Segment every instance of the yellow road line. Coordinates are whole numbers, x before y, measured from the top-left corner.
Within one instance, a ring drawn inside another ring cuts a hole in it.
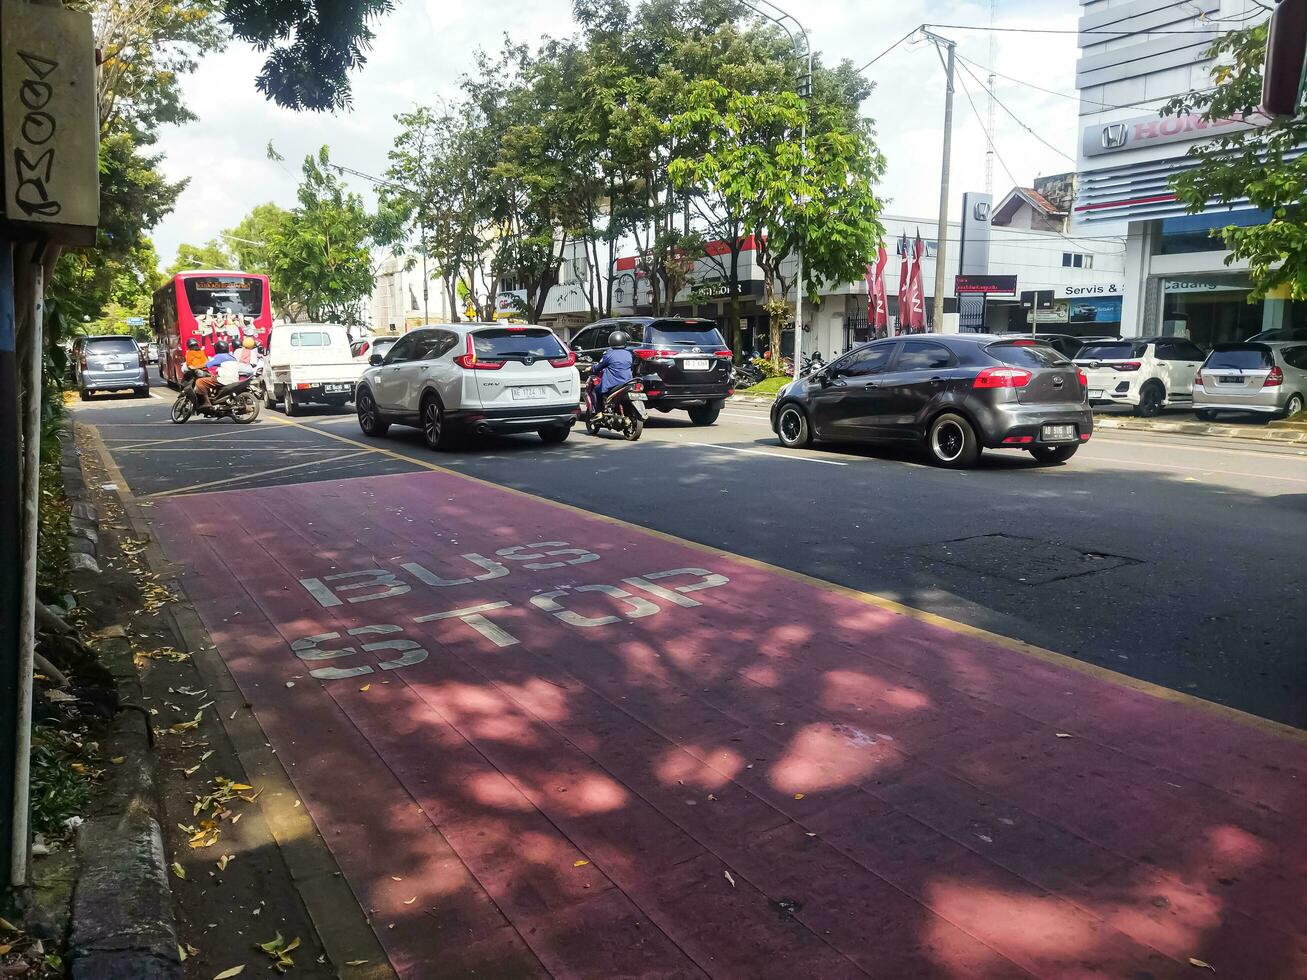
[[[707,554],[728,558],[754,568],[774,574],[964,636],[973,637],[1006,649],[1163,700],[1179,703],[1269,733],[1307,743],[1307,731],[1139,679],[1022,641],[903,604],[883,596],[854,589],[755,559],[613,517],[489,481],[421,459],[382,449],[337,433],[318,430],[324,436],[358,448],[483,486],[500,490],[572,513],[645,534]],[[280,424],[310,428],[290,419],[277,419]]]
[[[341,460],[355,458],[365,454],[360,451],[326,459],[317,459],[282,467],[274,468],[204,483],[147,494],[142,499],[156,499],[201,490],[207,490],[235,483],[248,481],[303,468],[309,466],[316,466]]]

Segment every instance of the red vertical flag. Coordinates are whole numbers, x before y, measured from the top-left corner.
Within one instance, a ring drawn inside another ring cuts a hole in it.
[[[865,280],[867,287],[868,312],[867,314],[869,326],[873,324],[876,314],[876,305],[877,301],[876,286],[876,267],[869,263],[865,264]]]
[[[901,237],[899,244],[901,259],[898,294],[898,333],[905,333],[910,323],[910,313],[912,306],[912,277],[910,272],[912,248],[905,233]]]
[[[912,304],[911,313],[911,325],[915,333],[925,331],[927,324],[924,305],[924,290],[922,278],[922,264],[925,254],[925,246],[918,229],[916,238],[913,244],[913,258],[910,276],[912,280],[911,291]]]
[[[885,273],[888,260],[887,250],[882,244],[878,250],[877,258],[874,269],[874,275],[872,289],[872,301],[874,305],[874,312],[869,312],[869,325],[874,333],[883,335],[886,331],[888,326],[888,306],[885,279]]]

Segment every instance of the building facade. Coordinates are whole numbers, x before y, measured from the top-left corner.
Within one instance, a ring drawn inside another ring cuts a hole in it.
[[[1211,231],[1227,226],[1263,223],[1268,215],[1246,206],[1211,206],[1201,214],[1187,215],[1169,188],[1169,178],[1194,165],[1188,149],[1217,133],[1255,126],[1255,119],[1233,118],[1208,122],[1197,116],[1162,116],[1159,109],[1172,97],[1211,86],[1214,62],[1206,53],[1221,31],[1257,24],[1269,8],[1256,0],[1082,0],[1076,84],[1081,98],[1078,188],[1072,219],[1072,234],[1090,239],[1123,236],[1126,243],[1122,329],[1124,336],[1185,335],[1203,346],[1242,339],[1267,329],[1307,325],[1307,304],[1293,304],[1283,293],[1250,304],[1248,264],[1233,260]]]
[[[443,280],[435,276],[430,277],[424,299],[421,261],[387,254],[380,262],[377,268],[374,287],[370,302],[370,325],[373,331],[383,335],[401,333],[424,323],[448,323],[452,319],[448,293]]]

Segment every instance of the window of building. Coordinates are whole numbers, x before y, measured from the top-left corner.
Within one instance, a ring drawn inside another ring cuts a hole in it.
[[[1062,267],[1092,269],[1093,261],[1093,256],[1091,254],[1083,253],[1064,252],[1062,256]]]

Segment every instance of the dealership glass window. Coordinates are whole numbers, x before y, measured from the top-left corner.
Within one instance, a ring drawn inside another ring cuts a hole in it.
[[[1156,334],[1186,337],[1202,348],[1209,349],[1217,344],[1239,342],[1262,330],[1264,305],[1261,301],[1248,303],[1248,289],[1244,287],[1181,291],[1169,290],[1165,291],[1162,323],[1157,325]]]
[[[1164,219],[1160,222],[1160,233],[1156,241],[1155,251],[1159,254],[1185,254],[1226,250],[1224,242],[1218,234],[1213,238],[1213,233],[1227,226],[1247,226],[1265,224],[1271,219],[1271,213],[1266,210],[1245,209],[1234,211],[1216,211],[1200,214]]]

